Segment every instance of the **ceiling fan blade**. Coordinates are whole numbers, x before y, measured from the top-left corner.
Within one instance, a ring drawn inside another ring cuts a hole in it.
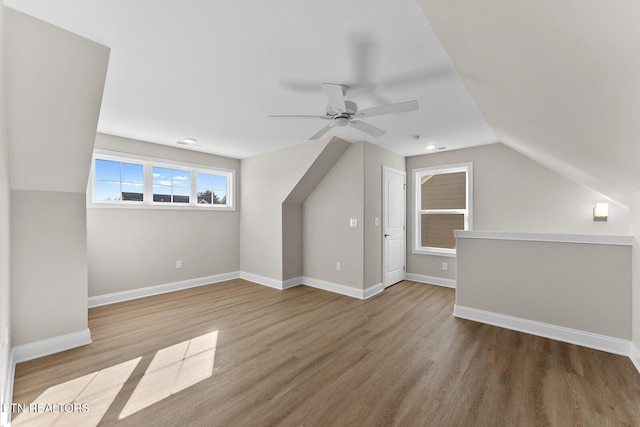
[[[326,119],[326,120],[330,119],[330,117],[315,115],[270,115],[267,117],[274,118],[302,118],[306,119],[309,118]]]
[[[353,120],[349,124],[350,126],[355,128],[374,137],[378,137],[386,133],[386,131],[361,121]]]
[[[312,136],[308,139],[310,140],[314,140],[318,139],[328,132],[333,126],[334,128],[334,124],[333,122],[328,125],[324,127],[317,132]]]
[[[329,103],[333,110],[342,112],[346,112],[346,107],[344,97],[346,85],[327,83],[322,83],[323,89],[329,101]]]
[[[384,105],[370,108],[358,111],[353,117],[370,117],[382,115],[414,111],[419,109],[419,105],[417,101],[413,100],[399,103]]]

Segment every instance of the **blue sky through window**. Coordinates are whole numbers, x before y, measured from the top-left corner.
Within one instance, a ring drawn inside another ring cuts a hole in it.
[[[206,166],[196,169],[181,165],[162,164],[154,165],[145,159],[138,163],[138,159],[128,159],[110,155],[105,158],[98,157],[94,158],[92,197],[93,202],[114,202],[125,205],[119,202],[142,202],[150,208],[152,204],[207,205],[213,208],[233,208],[233,200],[228,200],[230,188],[233,184],[233,174],[226,171],[209,170]]]
[[[190,187],[190,171],[182,170],[153,166],[153,185],[154,201],[159,202],[166,202],[189,203]]]
[[[226,204],[227,182],[227,176],[202,172],[198,172],[197,177],[197,192],[199,196],[198,203],[217,204]],[[207,192],[212,192],[216,197],[203,196]]]
[[[101,159],[96,159],[95,164],[95,200],[101,201],[126,200],[142,200],[143,186],[143,166],[139,164],[135,164]]]

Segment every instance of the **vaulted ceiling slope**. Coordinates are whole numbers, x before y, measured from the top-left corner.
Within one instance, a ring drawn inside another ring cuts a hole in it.
[[[187,148],[230,157],[244,158],[302,143],[328,123],[319,119],[274,119],[267,116],[286,114],[324,115],[328,101],[322,89],[322,82],[350,85],[346,98],[356,103],[361,110],[388,103],[418,100],[420,110],[367,118],[367,122],[388,132],[380,137],[372,137],[351,127],[334,128],[327,134],[353,142],[365,139],[404,156],[426,153],[425,146],[432,143],[452,149],[496,142],[495,137],[433,32],[415,0],[334,0],[312,1],[286,0],[191,0],[184,2],[169,0],[4,0],[5,5],[112,48],[98,127],[98,132],[175,146],[178,139],[196,138],[199,145]]]
[[[640,190],[640,29],[640,3],[634,0],[622,0],[614,3],[597,0],[527,0],[521,1],[417,0],[431,25],[492,129],[500,141],[554,170],[627,206],[631,192]]]

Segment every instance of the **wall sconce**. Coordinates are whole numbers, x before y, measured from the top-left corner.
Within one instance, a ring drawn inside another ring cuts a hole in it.
[[[593,220],[596,221],[607,221],[609,204],[605,202],[601,202],[603,203],[596,203],[596,207],[593,208]]]

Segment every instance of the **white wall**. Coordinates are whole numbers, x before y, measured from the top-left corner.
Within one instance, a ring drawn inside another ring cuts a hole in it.
[[[407,222],[408,226],[407,271],[411,273],[450,279],[455,279],[455,258],[432,256],[412,253],[413,213],[413,185],[411,173],[413,168],[468,162],[473,162],[474,175],[473,179],[474,191],[473,222],[475,230],[591,234],[628,234],[629,212],[614,204],[610,204],[609,220],[605,222],[593,222],[592,210],[596,202],[603,201],[603,197],[583,187],[542,166],[501,144],[492,144],[484,146],[407,158],[407,195],[408,199]],[[448,271],[442,271],[442,262],[448,262]]]
[[[13,10],[4,8],[6,92],[11,182],[11,306],[12,346],[19,346],[58,336],[87,330],[87,276],[85,191],[109,56],[108,48]]]
[[[7,395],[10,387],[7,383],[10,368],[9,359],[11,340],[7,341],[7,333],[10,329],[10,255],[9,251],[10,243],[10,184],[8,154],[8,142],[7,133],[4,67],[4,31],[0,31],[0,405],[4,403],[10,403],[11,397]],[[0,27],[4,27],[4,7],[0,1]],[[4,422],[4,414],[0,414],[0,423]]]
[[[640,192],[634,192],[631,197],[631,210],[630,233],[634,238],[634,244],[632,252],[632,328],[633,336],[632,343],[635,347],[635,356],[638,369],[640,370]]]
[[[235,211],[185,210],[119,209],[95,207],[87,208],[87,230],[89,277],[89,296],[93,297],[118,292],[235,272],[239,271],[240,259],[239,232],[240,220],[239,207]],[[202,153],[102,134],[97,134],[95,148],[230,169],[236,170],[236,202],[240,194],[240,161]],[[175,269],[176,260],[182,260],[182,269]]]

